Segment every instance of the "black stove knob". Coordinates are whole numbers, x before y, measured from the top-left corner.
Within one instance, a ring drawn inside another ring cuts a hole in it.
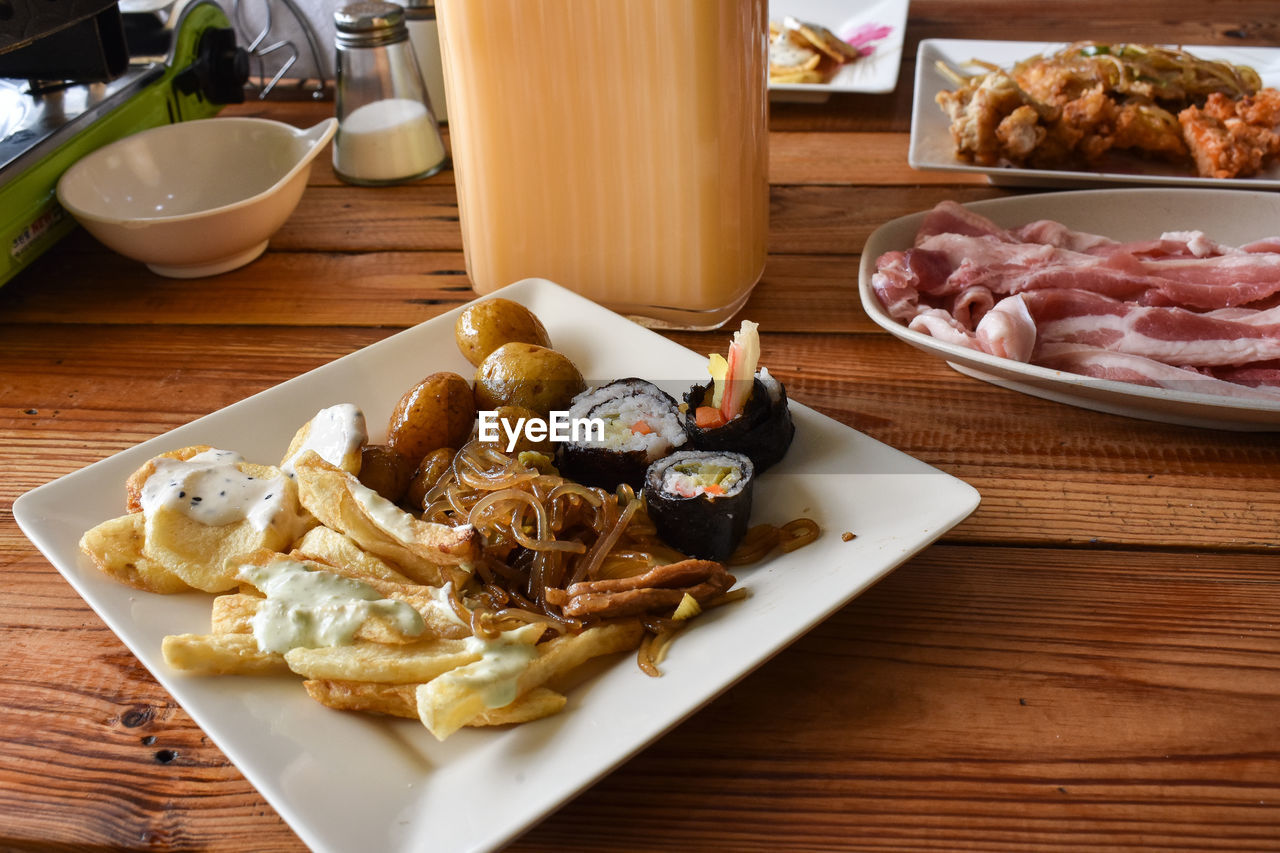
[[[243,103],[245,99],[245,85],[249,76],[249,57],[246,50],[237,46],[234,29],[210,27],[202,32],[197,47],[197,58],[174,77],[174,84],[178,91],[188,95],[198,94],[213,104]]]

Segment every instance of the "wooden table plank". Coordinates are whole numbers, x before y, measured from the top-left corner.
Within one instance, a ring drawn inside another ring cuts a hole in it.
[[[598,850],[685,849],[704,843],[736,849],[1053,849],[1152,846],[1276,849],[1280,804],[1280,740],[1271,713],[1280,697],[1280,579],[1269,556],[1152,554],[1067,550],[940,546],[909,562],[754,674],[511,846],[513,851],[576,849],[584,837]],[[0,602],[0,641],[13,650],[0,679],[14,731],[39,730],[41,736],[9,743],[0,770],[0,811],[9,815],[0,841],[6,849],[50,849],[106,837],[133,838],[140,847],[179,847],[197,837],[206,851],[302,849],[290,832],[61,579],[37,558],[4,556],[3,571],[15,596]],[[22,673],[48,673],[70,641],[79,653],[50,679]],[[57,743],[93,744],[92,753],[59,753]],[[47,778],[49,765],[65,768],[66,783]],[[42,601],[40,619],[16,603]],[[634,821],[635,803],[643,801],[648,820]],[[679,666],[678,642],[667,665]],[[51,721],[47,708],[67,709]]]
[[[906,162],[916,47],[923,38],[1105,39],[1276,46],[1280,33],[1273,0],[1181,0],[1123,5],[1087,0],[1055,7],[1008,0],[913,0],[898,88],[888,95],[836,95],[824,104],[771,103],[771,250],[764,276],[741,315],[764,322],[765,360],[799,401],[976,485],[984,499],[972,518],[510,846],[512,851],[677,849],[760,850],[1280,850],[1280,738],[1273,723],[1280,692],[1280,574],[1280,444],[1273,435],[1221,432],[1145,422],[1063,406],[974,381],[881,332],[857,306],[857,269],[867,237],[884,222],[950,198],[965,202],[1011,194],[978,176],[912,170]],[[0,292],[0,569],[7,593],[0,597],[0,849],[43,853],[112,849],[300,852],[301,841],[15,527],[11,502],[24,491],[444,312],[470,298],[451,171],[414,186],[359,190],[336,180],[326,154],[318,158],[301,205],[257,263],[196,283],[161,279],[77,233]],[[267,102],[232,107],[227,114],[264,115],[305,127],[332,113],[332,104]],[[700,352],[722,349],[729,331],[665,335]]]

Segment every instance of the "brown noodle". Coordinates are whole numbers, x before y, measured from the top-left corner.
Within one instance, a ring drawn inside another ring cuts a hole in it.
[[[458,572],[448,601],[454,612],[470,625],[476,637],[493,638],[503,631],[539,622],[552,632],[578,631],[607,620],[596,617],[570,618],[548,600],[547,589],[564,589],[573,583],[634,576],[660,565],[684,560],[685,556],[661,542],[640,498],[626,484],[614,492],[588,486],[537,470],[487,445],[472,441],[456,453],[449,467],[427,492],[422,519],[451,525],[472,524],[486,543],[481,561],[474,568],[474,583]],[[777,548],[788,551],[813,541],[819,533],[815,522],[799,518],[783,526],[759,525],[751,529],[727,564],[740,565],[758,561]],[[641,669],[654,676],[668,645],[686,623],[652,615],[643,619],[647,632],[637,654]],[[742,591],[734,590],[706,603],[704,608],[740,598]]]

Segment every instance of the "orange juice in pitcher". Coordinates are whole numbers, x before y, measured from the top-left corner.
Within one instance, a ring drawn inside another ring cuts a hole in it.
[[[722,324],[744,303],[764,269],[768,215],[767,154],[767,16],[765,0],[436,0],[450,116],[450,133],[468,273],[477,291],[486,293],[526,277],[544,277],[649,324],[708,329]]]

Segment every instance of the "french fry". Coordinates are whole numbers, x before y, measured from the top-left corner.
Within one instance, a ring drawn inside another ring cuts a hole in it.
[[[251,620],[263,600],[261,596],[247,593],[228,593],[214,597],[211,612],[211,634],[252,634]]]
[[[234,521],[220,524],[204,523],[191,517],[184,508],[168,503],[148,508],[144,515],[144,537],[141,554],[195,588],[216,594],[237,586],[235,561],[240,555],[259,549],[282,551],[301,533],[300,526],[314,522],[301,510],[296,483],[277,468],[243,461],[223,462],[248,480],[255,480],[267,486],[274,499],[275,514],[265,523],[246,514]],[[153,458],[134,473],[127,490],[131,507],[136,502],[140,505],[145,483],[162,469],[157,467],[157,460],[188,462],[206,449],[196,445]],[[190,498],[193,503],[201,497]]]
[[[535,687],[506,706],[486,710],[467,723],[467,727],[486,726],[494,726],[523,723],[553,715],[563,709],[567,702],[567,697],[547,687]]]
[[[419,718],[416,699],[417,684],[387,684],[357,681],[312,679],[303,682],[308,694],[318,702],[334,709],[372,713],[415,719]],[[538,686],[506,706],[487,710],[468,722],[467,726],[493,726],[522,723],[553,715],[563,709],[567,702],[565,696],[549,688]]]
[[[471,636],[470,623],[459,618],[448,600],[449,588],[412,583],[403,583],[373,578],[353,578],[343,574],[341,570],[325,563],[318,563],[294,553],[288,555],[262,550],[243,557],[240,565],[266,566],[276,561],[288,560],[300,563],[312,570],[334,574],[365,585],[387,600],[400,602],[409,606],[421,617],[422,630],[408,634],[397,627],[393,619],[378,613],[371,614],[355,635],[356,638],[388,643],[408,643],[431,637],[459,639]],[[215,616],[225,615],[229,618],[228,627],[236,627],[239,619],[250,618],[258,605],[242,601],[231,601],[221,606],[227,610],[221,615],[215,607]]]
[[[303,682],[303,686],[311,697],[325,706],[339,710],[365,712],[414,719],[418,717],[415,694],[419,684],[396,684],[334,679],[308,679]]]
[[[536,647],[536,656],[527,659],[523,668],[512,667],[515,673],[500,673],[514,682],[514,694],[517,698],[552,679],[566,673],[592,658],[635,647],[645,630],[637,621],[593,627],[578,634],[561,635]],[[484,673],[486,660],[449,671],[419,687],[416,696],[420,720],[441,741],[490,708],[486,689],[496,686]]]
[[[194,675],[258,675],[288,673],[289,669],[282,655],[260,650],[254,637],[249,634],[167,635],[162,642],[162,653],[167,663],[175,669]]]
[[[353,406],[340,404],[320,411],[297,430],[280,464],[281,469],[287,470],[291,462],[305,450],[318,446],[312,441],[313,435],[335,437],[337,433],[345,433],[345,446],[334,449],[341,450],[341,459],[331,459],[341,469],[355,475],[360,473],[362,457],[361,448],[367,436],[364,414]],[[346,428],[332,429],[342,421],[346,421]],[[320,439],[323,444],[332,444],[332,440]]]
[[[363,550],[348,537],[324,525],[311,528],[294,547],[294,552],[307,559],[327,564],[345,576],[367,580],[374,579],[403,583],[413,583],[411,579],[380,558]]]
[[[103,573],[129,586],[146,591],[167,594],[192,591],[192,587],[162,565],[142,554],[145,537],[145,519],[141,513],[130,514],[103,522],[82,535],[79,547]]]
[[[295,462],[294,469],[303,506],[325,525],[346,535],[364,550],[391,562],[416,581],[438,586],[446,580],[441,566],[467,565],[477,560],[481,543],[479,534],[469,526],[456,527],[420,520],[385,500],[360,483],[356,477],[329,464],[312,451],[305,451]]]
[[[433,640],[409,645],[388,645],[378,642],[358,641],[349,645],[317,648],[296,648],[284,653],[285,661],[293,671],[309,679],[343,680],[391,683],[415,683],[426,682],[457,667],[469,664],[481,658],[481,648],[478,643],[461,640]]]
[[[438,587],[420,584],[403,584],[370,579],[366,581],[382,595],[390,599],[402,601],[415,608],[422,616],[426,625],[425,635],[454,639],[464,638],[472,635],[470,623],[459,618],[448,601],[448,586]]]

